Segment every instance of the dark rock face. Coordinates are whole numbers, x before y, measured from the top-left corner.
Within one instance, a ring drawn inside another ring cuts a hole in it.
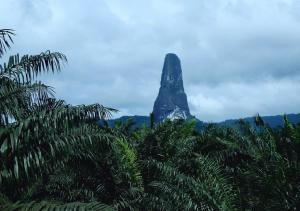
[[[160,122],[168,118],[172,120],[175,119],[187,119],[192,117],[190,113],[187,101],[187,97],[184,91],[181,64],[179,59],[176,54],[170,53],[166,55],[163,68],[161,79],[161,84],[160,88],[159,93],[154,104],[153,112],[154,116],[154,122]]]

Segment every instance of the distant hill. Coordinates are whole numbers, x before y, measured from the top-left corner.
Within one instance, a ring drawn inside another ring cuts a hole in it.
[[[137,115],[133,116],[123,116],[119,118],[110,120],[108,120],[108,125],[113,126],[116,121],[122,122],[126,122],[128,119],[132,119],[135,124],[134,128],[137,128],[143,126],[143,125],[148,126],[150,125],[150,118],[147,116],[140,116]],[[279,126],[283,126],[283,116],[281,115],[278,115],[274,116],[263,116],[262,119],[263,119],[265,123],[269,124],[270,127],[275,128]],[[287,114],[288,119],[291,123],[295,124],[300,123],[300,114]],[[226,121],[216,123],[224,126],[228,126],[230,127],[235,125],[235,123],[240,119],[232,119],[228,120],[224,120]],[[245,118],[241,118],[245,121],[248,122],[252,125],[255,125],[253,117],[247,117]],[[200,129],[203,124],[207,124],[205,122],[203,123],[202,121],[198,120],[196,127]]]
[[[134,128],[136,128],[144,126],[150,126],[150,117],[148,116],[141,116],[135,115],[133,116],[123,116],[119,118],[113,119],[107,121],[109,125],[110,126],[112,127],[113,126],[115,122],[121,122],[123,123],[130,119],[135,123]],[[196,128],[200,129],[203,125],[203,122],[197,119],[195,120],[197,120],[196,127]],[[101,122],[98,123],[101,124]]]
[[[108,121],[109,126],[113,126],[115,122],[121,122],[123,123],[130,119],[135,123],[135,127],[140,127],[144,125],[146,126],[150,126],[150,118],[147,116],[140,116],[136,115],[134,116],[123,116],[119,118],[115,119],[109,120]]]
[[[283,126],[283,115],[277,115],[275,116],[263,116],[262,119],[263,119],[265,123],[269,124],[270,127],[275,128],[279,126]],[[287,117],[290,123],[295,124],[300,123],[300,114],[287,114]],[[218,123],[219,124],[226,126],[233,126],[237,120],[238,119],[229,119],[231,120],[226,120],[222,122]],[[252,125],[255,125],[253,117],[246,117],[248,118],[243,118],[244,121],[248,122]]]

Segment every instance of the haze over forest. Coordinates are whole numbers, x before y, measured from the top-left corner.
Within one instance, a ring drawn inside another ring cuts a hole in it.
[[[147,115],[152,111],[153,103],[158,92],[164,55],[169,52],[174,52],[181,58],[184,84],[191,113],[203,121],[219,121],[232,118],[251,116],[258,112],[262,115],[273,115],[287,113],[298,113],[300,104],[300,86],[299,82],[300,76],[300,2],[296,0],[216,0],[162,1],[156,0],[144,2],[136,0],[127,1],[105,0],[68,1],[52,0],[39,1],[25,0],[6,0],[1,3],[1,27],[15,29],[17,34],[14,40],[14,47],[8,54],[36,54],[47,49],[66,53],[69,63],[60,74],[43,76],[43,81],[55,88],[57,98],[61,98],[72,104],[87,104],[97,102],[121,110],[115,117],[126,115]]]

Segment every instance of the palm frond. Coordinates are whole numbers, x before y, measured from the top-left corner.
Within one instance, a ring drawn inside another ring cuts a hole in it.
[[[99,128],[95,125],[95,135],[91,134],[91,129],[88,134],[84,130],[79,134],[74,133],[74,128],[79,128],[83,129],[84,127],[80,127],[86,122],[95,121],[100,118],[105,118],[111,110],[100,105],[84,106],[78,106],[74,107],[65,105],[53,110],[44,110],[33,114],[27,118],[6,126],[6,127],[0,129],[0,156],[1,160],[0,167],[0,180],[12,178],[19,180],[20,175],[24,175],[26,179],[31,174],[38,176],[42,173],[42,169],[49,169],[49,167],[44,165],[49,159],[55,161],[59,155],[65,154],[67,160],[67,155],[66,150],[76,150],[77,145],[75,144],[81,141],[86,140],[85,142],[91,143],[92,139],[97,137],[101,137],[106,135],[99,133]],[[85,127],[85,129],[88,129],[92,127]],[[75,145],[75,149],[71,147]]]
[[[18,84],[13,82],[9,80],[0,80],[0,122],[7,124],[9,123],[4,120],[8,118],[7,117],[11,119],[18,120],[25,117],[29,115],[32,110],[31,108],[35,105],[41,105],[51,97],[53,97],[54,92],[52,87],[45,85],[40,82],[38,82],[31,84],[30,83],[24,84]]]
[[[64,203],[57,203],[44,201],[38,202],[33,201],[27,203],[17,202],[12,204],[2,205],[1,210],[6,211],[20,211],[33,210],[40,211],[55,210],[59,211],[72,210],[80,210],[87,211],[91,210],[100,211],[114,211],[116,210],[112,207],[108,205],[104,204],[100,202],[91,202],[89,203],[75,202],[63,204]]]
[[[168,201],[172,201],[176,200],[177,206],[181,206],[183,210],[187,207],[183,206],[189,206],[189,210],[234,210],[233,203],[235,197],[233,193],[231,188],[225,183],[225,180],[220,178],[221,174],[217,177],[217,167],[208,169],[205,168],[212,164],[211,161],[207,163],[208,160],[202,160],[202,165],[205,164],[199,171],[199,173],[203,171],[213,178],[201,177],[197,178],[186,175],[182,173],[175,167],[153,160],[147,161],[146,165],[153,171],[157,173],[157,179],[165,182],[151,182],[149,185],[154,188],[158,188],[157,190],[161,197],[168,197],[164,200]],[[215,179],[219,177],[218,181]],[[216,172],[211,172],[213,170]],[[156,192],[154,189],[154,193]]]
[[[13,43],[12,36],[14,36],[15,35],[14,30],[10,29],[0,29],[0,59],[2,56],[5,52],[5,51],[11,47],[10,44]]]
[[[65,64],[68,60],[64,54],[57,52],[53,52],[47,51],[37,55],[25,55],[21,57],[17,54],[9,57],[9,61],[2,66],[0,64],[0,78],[8,78],[19,83],[26,83],[36,78],[40,74],[46,72],[53,72],[61,70],[61,64]]]

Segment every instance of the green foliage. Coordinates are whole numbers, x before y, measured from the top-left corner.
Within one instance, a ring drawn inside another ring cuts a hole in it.
[[[112,207],[101,203],[95,202],[86,203],[76,202],[63,204],[50,202],[43,201],[41,202],[37,202],[33,201],[29,203],[23,203],[17,202],[13,204],[5,205],[2,207],[0,207],[3,211],[20,211],[37,210],[35,211],[52,210],[62,211],[71,210],[79,210],[86,211],[90,210],[101,211],[112,211],[116,210]]]

